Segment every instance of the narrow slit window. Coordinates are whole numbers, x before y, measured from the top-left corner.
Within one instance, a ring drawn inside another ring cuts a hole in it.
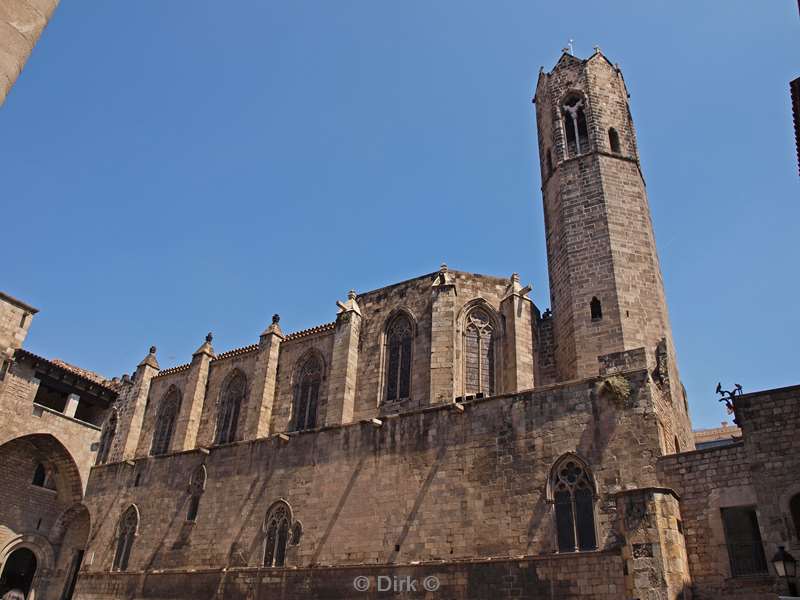
[[[620,142],[619,135],[615,128],[611,127],[608,131],[609,141],[611,152],[616,153],[620,153]]]
[[[590,303],[590,312],[592,320],[599,320],[603,318],[601,302],[597,297],[593,297]]]

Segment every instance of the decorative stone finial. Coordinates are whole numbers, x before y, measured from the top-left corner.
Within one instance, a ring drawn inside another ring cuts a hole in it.
[[[526,297],[528,293],[532,290],[532,286],[528,285],[523,287],[520,282],[520,277],[518,273],[514,272],[511,276],[507,287],[505,291],[504,299],[510,296],[517,296]]]
[[[205,355],[213,357],[214,353],[213,348],[211,343],[213,339],[213,335],[210,331],[206,336],[203,344],[194,352],[193,357],[204,354]]]
[[[448,271],[448,267],[446,263],[442,262],[440,266],[440,271],[441,273],[445,273]]]
[[[597,54],[601,53],[601,49],[600,49],[599,45],[595,45],[594,47],[594,51],[596,55]]]
[[[336,302],[338,309],[338,313],[339,315],[352,312],[361,315],[360,307],[358,305],[356,301],[356,294],[355,290],[350,290],[348,293],[348,300],[344,303],[338,300]]]
[[[160,367],[155,356],[157,349],[155,345],[150,346],[148,355],[139,363],[138,367],[148,366],[158,370],[160,369]]]
[[[280,319],[280,315],[276,313],[272,315],[271,324],[263,331],[260,338],[262,341],[266,339],[265,336],[272,334],[276,335],[283,339],[283,334],[280,327],[279,323]]]

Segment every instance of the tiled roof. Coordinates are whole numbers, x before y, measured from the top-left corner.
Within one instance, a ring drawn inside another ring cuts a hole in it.
[[[113,389],[116,389],[117,383],[110,380],[95,372],[75,366],[59,359],[52,359],[50,362],[69,371],[96,383],[106,386]]]
[[[27,360],[33,362],[35,366],[45,366],[58,372],[71,374],[83,380],[84,384],[95,385],[109,392],[111,392],[116,396],[120,386],[117,382],[113,382],[94,372],[74,366],[58,359],[50,360],[23,349],[17,349],[15,353],[15,358],[19,360]]]
[[[217,361],[234,357],[242,355],[258,350],[258,344],[255,344],[247,346],[230,350],[222,353],[216,356],[213,360]]]
[[[331,331],[335,328],[336,322],[333,322],[324,324],[289,334],[284,339],[284,341],[294,340],[324,332]]]
[[[187,370],[190,368],[190,363],[180,365],[173,367],[161,370],[155,377],[161,377],[167,375],[173,374]]]

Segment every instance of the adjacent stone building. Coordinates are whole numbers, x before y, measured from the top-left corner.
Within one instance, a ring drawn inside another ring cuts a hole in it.
[[[23,68],[40,36],[50,19],[60,0],[3,0],[0,4],[0,106],[4,103],[5,99]]]
[[[335,320],[303,331],[284,334],[276,314],[253,345],[217,354],[209,333],[184,365],[161,370],[154,346],[130,375],[111,381],[61,362],[45,360],[20,348],[31,307],[4,296],[9,310],[5,378],[0,384],[0,409],[7,412],[0,464],[17,491],[0,504],[0,562],[2,577],[40,599],[294,598],[602,599],[776,598],[794,582],[776,577],[769,562],[779,546],[798,549],[800,490],[795,484],[800,387],[738,396],[731,401],[742,434],[697,450],[680,379],[626,87],[619,69],[598,51],[585,61],[565,53],[552,71],[540,73],[535,96],[552,309],[540,311],[517,276],[496,277],[440,268],[432,273],[337,301]]]

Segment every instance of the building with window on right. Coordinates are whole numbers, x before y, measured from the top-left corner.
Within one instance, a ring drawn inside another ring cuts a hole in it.
[[[800,456],[797,451],[797,432],[800,428],[800,385],[737,396],[732,403],[742,436],[722,445],[661,457],[657,464],[660,482],[680,496],[680,515],[693,586],[701,598],[775,598],[775,581],[770,563],[778,547],[783,546],[795,557],[800,557],[800,480],[796,477],[800,469]],[[796,581],[785,581],[785,591],[796,593]]]

